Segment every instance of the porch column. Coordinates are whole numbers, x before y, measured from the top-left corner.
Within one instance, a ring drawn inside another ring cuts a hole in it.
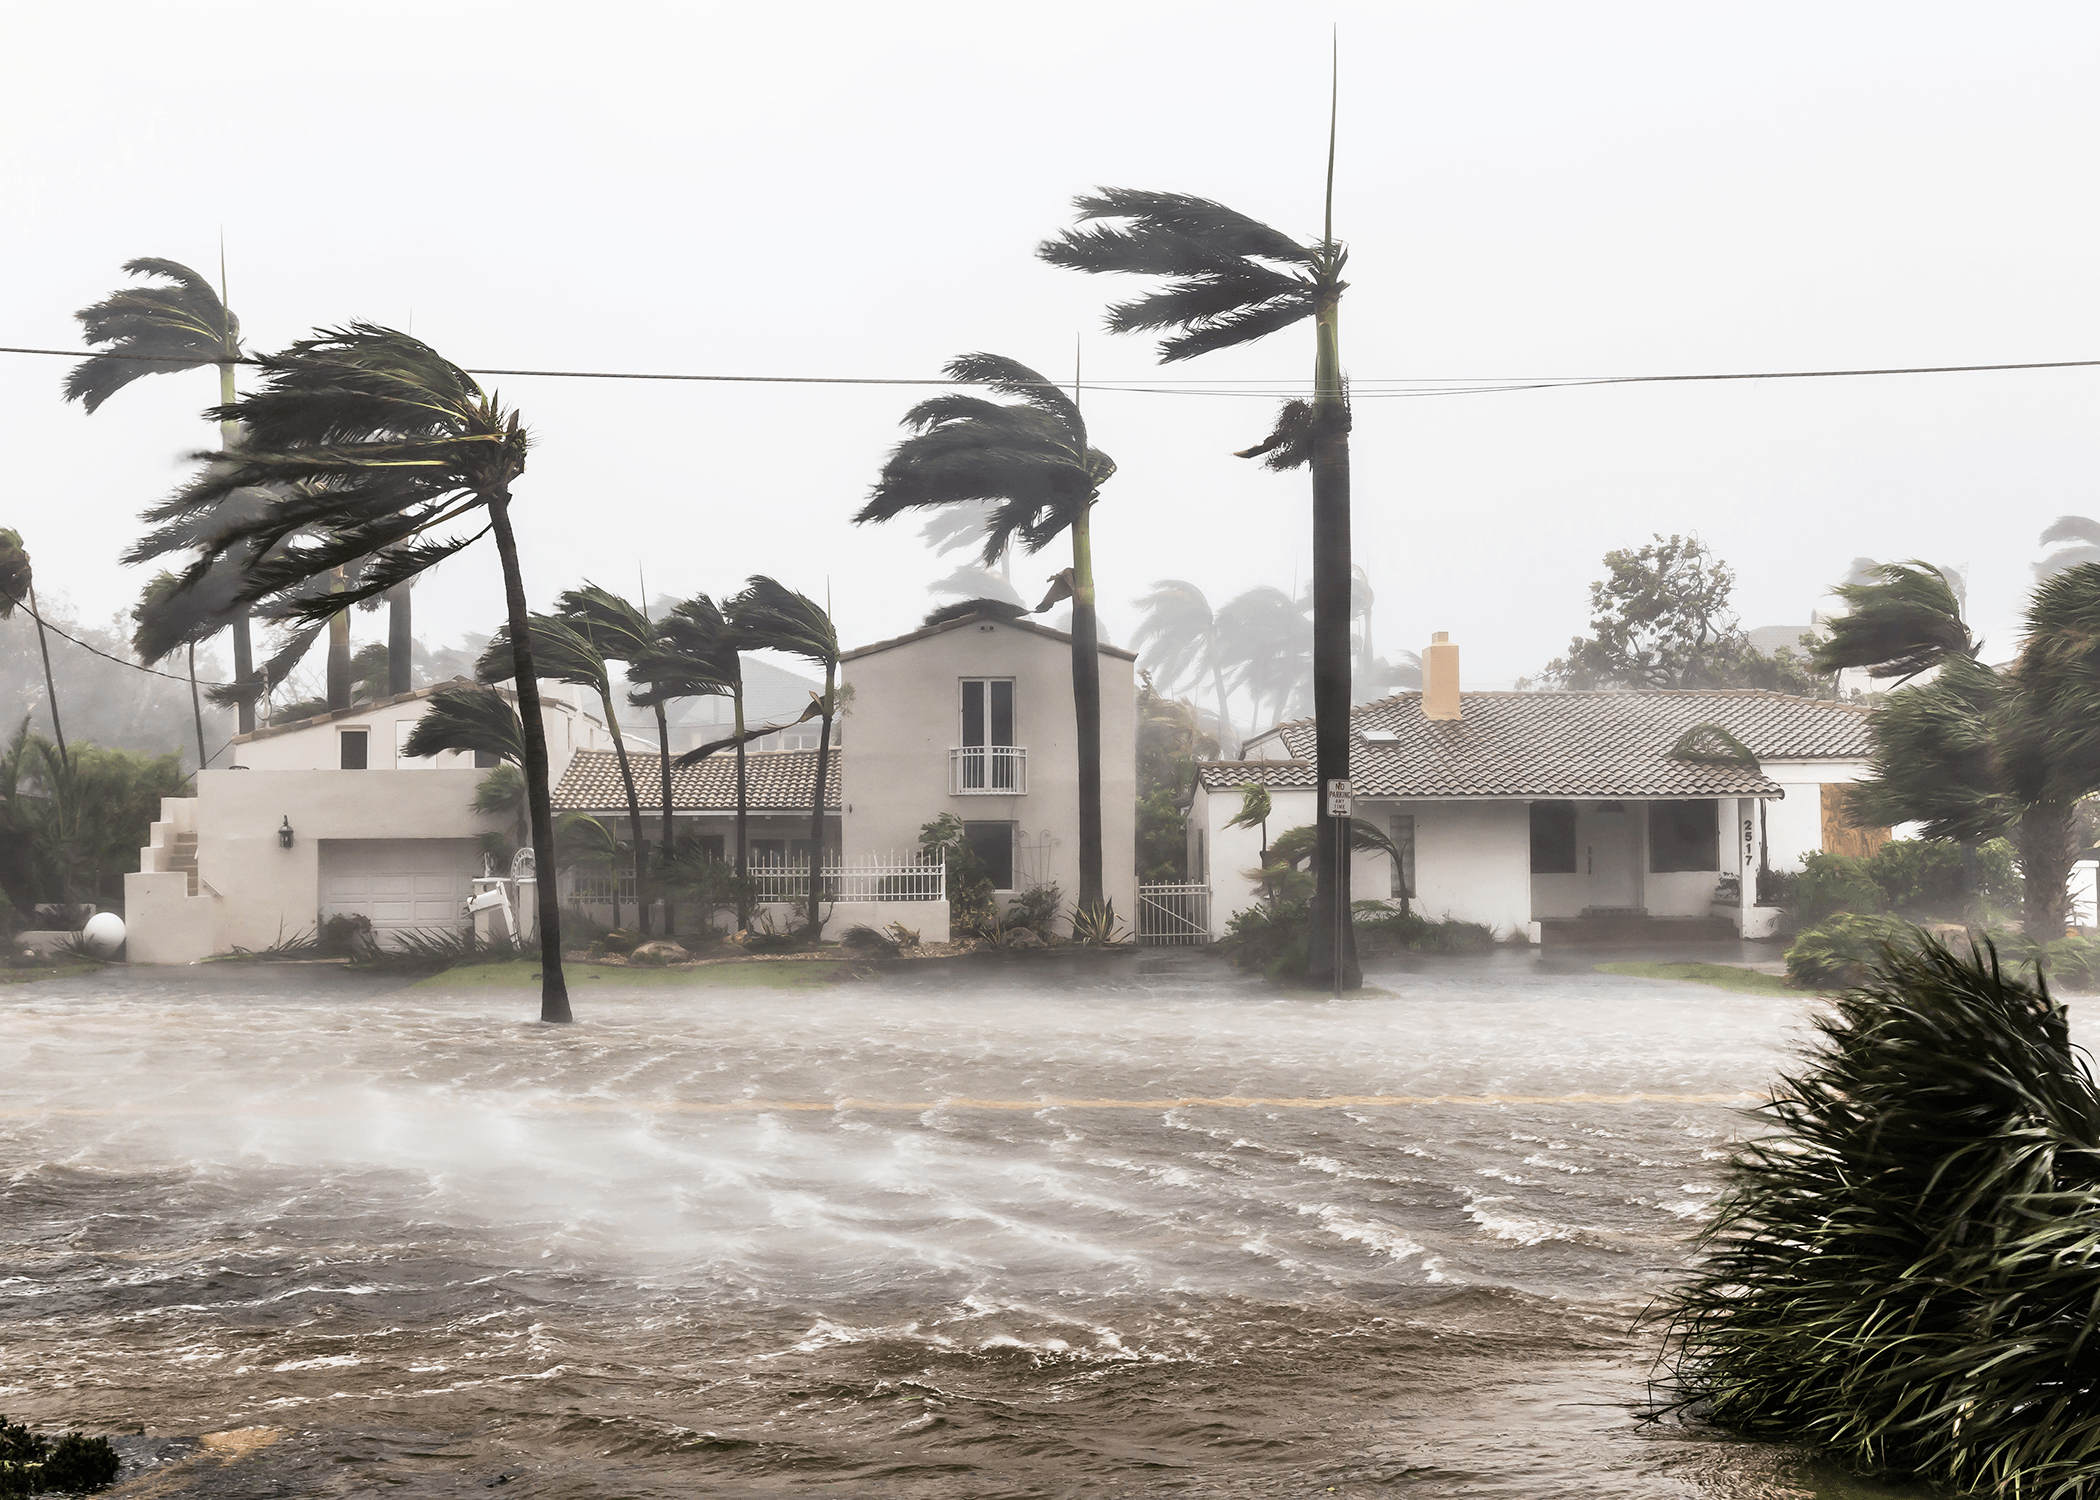
[[[1759,799],[1748,797],[1735,798],[1734,842],[1737,850],[1739,874],[1739,934],[1745,938],[1768,935],[1757,930],[1760,919],[1756,916],[1758,871],[1761,861]]]

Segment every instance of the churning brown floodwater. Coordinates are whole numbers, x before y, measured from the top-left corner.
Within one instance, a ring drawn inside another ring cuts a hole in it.
[[[1678,1270],[1740,1113],[1800,1039],[1804,1002],[1541,968],[1515,955],[1372,976],[1384,991],[1339,1002],[1278,997],[1202,958],[1148,957],[1075,972],[962,968],[802,992],[632,990],[579,983],[577,1026],[540,1028],[528,992],[403,989],[316,970],[139,971],[1,990],[0,1411],[123,1433],[137,1494],[462,1494],[498,1483],[515,1495],[1219,1496],[1828,1497],[1910,1493],[1844,1479],[1786,1450],[1638,1417],[1653,1342],[1632,1320]]]

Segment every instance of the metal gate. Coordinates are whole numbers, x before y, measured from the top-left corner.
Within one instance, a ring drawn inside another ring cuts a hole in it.
[[[1212,941],[1209,923],[1211,889],[1205,884],[1141,884],[1138,888],[1138,942],[1142,945],[1204,945]]]

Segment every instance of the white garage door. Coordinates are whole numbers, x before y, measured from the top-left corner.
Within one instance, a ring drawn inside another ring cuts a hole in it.
[[[480,873],[480,859],[475,841],[459,839],[323,840],[320,856],[322,918],[354,912],[369,917],[375,931],[428,928],[450,931],[460,927],[462,907],[472,893],[471,879]]]

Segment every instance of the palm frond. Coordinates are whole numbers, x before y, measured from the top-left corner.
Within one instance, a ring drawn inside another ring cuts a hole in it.
[[[581,587],[562,592],[556,600],[556,612],[587,639],[609,661],[632,662],[649,649],[654,629],[641,607],[588,580]]]
[[[683,697],[733,695],[740,689],[742,636],[712,598],[701,593],[679,603],[655,626],[649,648],[628,664],[628,679],[641,685],[629,693],[629,704],[641,708]]]
[[[305,658],[326,628],[325,621],[301,626],[287,632],[280,638],[277,649],[249,679],[225,684],[217,684],[205,690],[206,698],[219,707],[233,707],[254,702],[267,693],[273,692]]]
[[[1816,646],[1814,661],[1819,673],[1860,667],[1877,679],[1913,677],[1952,657],[1975,658],[1981,646],[1963,622],[1960,596],[1947,571],[1914,559],[1909,563],[1880,565],[1872,570],[1872,582],[1842,584],[1834,591],[1852,611],[1831,622],[1830,634]]]
[[[1172,363],[1257,340],[1279,331],[1313,315],[1315,310],[1309,297],[1303,301],[1277,301],[1213,319],[1180,335],[1162,340],[1158,347],[1161,363]]]
[[[528,616],[533,671],[538,678],[591,688],[607,696],[610,692],[607,660],[586,636],[560,617],[535,613]],[[487,685],[513,680],[517,674],[508,625],[504,624],[491,636],[475,666],[475,679]]]
[[[1931,682],[1893,691],[1867,724],[1873,750],[1871,775],[1852,789],[1855,807],[1863,818],[1885,826],[1912,821],[1923,823],[1928,838],[1984,839],[2000,835],[2018,819],[2019,806],[2009,794],[1994,747],[1994,725],[2007,706],[2007,683],[1984,666],[1958,655],[1947,657]]]
[[[18,531],[0,528],[0,622],[10,619],[16,606],[25,600],[30,589],[33,575],[30,560]]]
[[[1151,592],[1132,602],[1143,614],[1130,642],[1144,664],[1158,680],[1170,690],[1196,672],[1208,672],[1217,658],[1218,629],[1215,615],[1204,592],[1192,582],[1178,579],[1155,580]]]
[[[1267,225],[1209,199],[1180,194],[1106,187],[1073,199],[1080,222],[1110,219],[1129,221],[1132,235],[1162,234],[1177,235],[1210,249],[1213,253],[1308,265],[1313,262],[1313,251]]]
[[[697,764],[719,752],[758,740],[792,726],[820,716],[823,710],[822,696],[817,694],[796,718],[787,721],[747,727],[741,735],[733,734],[727,737],[704,743],[676,757],[673,762],[674,767],[686,768]]]
[[[773,649],[798,657],[820,667],[836,666],[840,650],[835,626],[829,614],[817,602],[765,575],[751,575],[744,590],[726,602],[725,613],[730,623],[748,644],[746,649]]]
[[[130,287],[75,313],[87,344],[109,346],[72,367],[63,381],[64,399],[81,402],[90,414],[114,394],[142,376],[222,362],[239,356],[239,325],[205,277],[178,262],[155,258],[138,258],[123,266],[126,274],[159,278],[175,285]]]
[[[447,750],[493,754],[513,765],[523,765],[525,758],[522,723],[507,696],[489,686],[460,684],[443,686],[433,691],[401,751],[410,758],[428,757]]]

